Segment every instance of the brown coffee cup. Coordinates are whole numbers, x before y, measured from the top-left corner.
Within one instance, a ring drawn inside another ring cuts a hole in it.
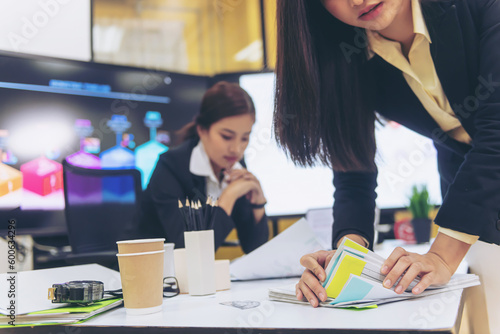
[[[124,301],[124,305],[128,314],[139,315],[154,313],[161,311],[163,300],[163,274],[164,250],[159,251],[122,254],[117,254]]]

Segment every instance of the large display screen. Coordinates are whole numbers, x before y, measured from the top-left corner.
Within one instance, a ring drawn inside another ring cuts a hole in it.
[[[0,55],[0,219],[4,222],[13,218],[20,220],[20,226],[36,226],[37,222],[47,219],[63,219],[64,200],[61,163],[64,158],[70,159],[74,164],[92,168],[120,168],[135,167],[141,170],[145,188],[158,155],[169,149],[172,133],[191,121],[198,112],[201,99],[207,88],[208,78],[160,71],[39,57],[10,55]]]

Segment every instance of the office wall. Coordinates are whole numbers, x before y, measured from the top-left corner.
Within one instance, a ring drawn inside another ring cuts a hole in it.
[[[0,5],[0,50],[10,51],[41,55],[87,61],[91,59],[90,37],[91,13],[91,0],[1,0]]]

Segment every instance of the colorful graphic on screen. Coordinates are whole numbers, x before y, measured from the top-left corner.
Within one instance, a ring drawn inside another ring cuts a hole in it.
[[[16,169],[6,164],[8,161],[12,161],[13,155],[8,156],[5,152],[8,140],[8,130],[0,130],[0,198],[6,208],[14,208],[20,205],[21,192],[22,186],[22,173]]]
[[[131,123],[127,120],[127,116],[123,115],[113,115],[109,121],[105,124],[116,134],[116,146],[102,152],[100,156],[101,160],[101,168],[106,169],[120,169],[135,168],[135,156],[132,151],[122,146],[122,138],[125,131],[131,127]]]
[[[19,171],[7,165],[0,163],[0,197],[5,196],[9,194],[22,188],[22,173]]]
[[[60,163],[46,158],[43,156],[41,157],[21,165],[21,171],[23,175],[23,188],[40,195],[45,196],[55,192],[63,187],[62,166]]]
[[[144,123],[150,130],[150,140],[144,144],[137,147],[135,151],[136,155],[136,168],[140,170],[142,175],[142,186],[144,190],[149,183],[150,179],[159,157],[159,155],[167,151],[168,147],[157,141],[157,128],[163,124],[160,113],[155,111],[148,111],[144,119]]]
[[[73,154],[65,158],[70,164],[84,168],[97,169],[101,168],[101,163],[100,159],[96,156],[92,154],[85,152],[85,139],[93,133],[94,129],[91,124],[91,120],[81,119],[77,119],[75,123],[74,129],[80,139],[80,150]]]

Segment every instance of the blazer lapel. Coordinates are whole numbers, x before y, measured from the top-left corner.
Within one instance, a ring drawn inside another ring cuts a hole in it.
[[[443,2],[423,2],[422,8],[432,42],[430,47],[431,53],[440,82],[452,108],[456,105],[463,105],[464,99],[470,92],[466,58],[461,29],[459,24],[455,0]]]

